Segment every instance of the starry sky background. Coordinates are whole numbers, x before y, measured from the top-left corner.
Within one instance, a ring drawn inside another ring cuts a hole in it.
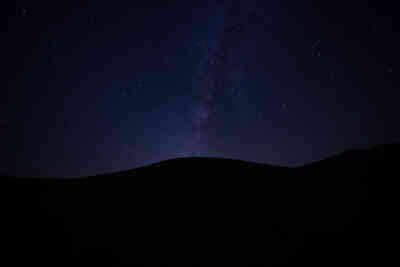
[[[396,142],[400,140],[399,114],[400,30],[395,1],[239,1],[80,1],[65,3],[41,1],[9,1],[2,7],[2,43],[1,56],[3,68],[0,98],[0,173],[6,175],[75,177],[129,169],[176,157],[203,156],[233,158],[285,166],[296,166],[322,159],[349,148],[362,148],[377,144]]]

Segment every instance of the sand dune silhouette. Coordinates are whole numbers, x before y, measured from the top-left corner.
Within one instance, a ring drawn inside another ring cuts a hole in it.
[[[296,168],[279,167],[228,159],[204,158],[183,158],[165,161],[134,170],[77,179],[43,179],[2,177],[1,182],[3,201],[2,217],[3,221],[2,234],[4,254],[11,264],[7,266],[37,263],[43,266],[70,266],[74,265],[121,266],[144,262],[233,263],[250,262],[267,264],[302,264],[323,266],[347,263],[353,264],[374,263],[396,259],[394,248],[390,243],[398,227],[396,212],[398,201],[397,189],[399,144],[379,146],[364,150],[351,150],[324,160]]]

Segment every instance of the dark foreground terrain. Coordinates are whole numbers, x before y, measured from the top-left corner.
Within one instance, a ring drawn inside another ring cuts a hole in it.
[[[233,160],[202,158],[191,158],[171,160],[131,171],[78,179],[28,179],[2,177],[0,183],[2,199],[1,218],[1,266],[122,266],[138,263],[171,263],[226,264],[252,263],[327,266],[373,264],[388,264],[398,260],[399,195],[398,190],[400,145],[385,145],[366,150],[352,150],[320,162],[297,168],[276,167]]]

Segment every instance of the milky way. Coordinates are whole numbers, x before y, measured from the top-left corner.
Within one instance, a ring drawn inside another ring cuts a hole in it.
[[[197,101],[194,105],[191,120],[193,133],[186,142],[185,147],[185,153],[197,155],[208,154],[217,152],[211,147],[209,140],[208,131],[213,129],[212,122],[218,114],[218,110],[225,108],[218,106],[218,102],[219,98],[229,98],[230,101],[237,105],[238,99],[243,92],[241,85],[243,78],[243,72],[240,65],[235,58],[235,52],[231,47],[241,38],[241,31],[248,26],[248,18],[254,9],[249,3],[247,7],[229,5],[225,3],[215,7],[215,14],[213,28],[209,33],[207,40],[202,40],[197,44],[203,49],[204,54],[201,58],[196,70],[193,80],[193,90],[197,97]],[[237,10],[241,10],[238,14]]]

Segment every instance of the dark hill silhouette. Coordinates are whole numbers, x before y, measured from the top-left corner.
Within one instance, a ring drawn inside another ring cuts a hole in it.
[[[333,266],[340,264],[381,264],[386,261],[397,260],[396,241],[398,224],[397,213],[399,201],[397,182],[399,172],[397,167],[400,150],[400,144],[373,147],[368,150],[351,150],[322,161],[296,168],[278,167],[236,160],[209,158],[184,158],[165,161],[134,170],[77,179],[45,179],[1,177],[1,190],[3,198],[1,238],[3,245],[2,251],[9,263],[2,266],[18,266],[38,264],[42,266],[121,266],[144,262],[239,263],[243,262],[271,264],[283,263],[296,265]]]

